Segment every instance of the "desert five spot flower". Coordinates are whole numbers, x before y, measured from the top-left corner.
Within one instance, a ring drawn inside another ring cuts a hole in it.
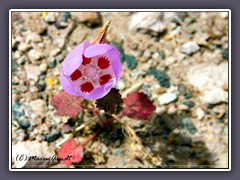
[[[60,75],[61,84],[64,90],[70,94],[75,96],[79,96],[89,100],[98,99],[104,97],[119,80],[122,72],[122,67],[120,59],[120,55],[118,50],[112,46],[108,44],[93,44],[93,45],[86,41],[80,44],[70,52],[63,62],[63,66],[61,70]]]

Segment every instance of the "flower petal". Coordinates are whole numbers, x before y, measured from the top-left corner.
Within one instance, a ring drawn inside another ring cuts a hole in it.
[[[121,76],[122,72],[122,64],[120,59],[120,55],[119,51],[115,48],[114,47],[109,51],[108,52],[108,57],[110,61],[111,66],[115,74],[116,78],[116,82],[118,82]]]
[[[84,56],[87,57],[91,57],[98,56],[104,54],[113,48],[113,46],[106,44],[95,44],[93,45],[92,45],[87,48],[86,49],[84,52]]]
[[[102,86],[99,86],[101,87],[95,89],[87,95],[86,94],[85,99],[92,100],[94,100],[99,99],[103,97],[109,93],[113,85],[114,86],[116,84],[115,80],[111,79],[109,82]]]
[[[60,81],[63,88],[66,92],[70,94],[75,96],[79,96],[79,94],[75,91],[73,89],[70,83],[70,82],[64,74],[63,71],[63,67],[60,72]]]
[[[89,42],[85,41],[84,42],[77,46],[68,54],[63,63],[63,70],[66,75],[70,76],[82,63],[82,55],[84,51],[87,47],[91,46],[91,44]]]

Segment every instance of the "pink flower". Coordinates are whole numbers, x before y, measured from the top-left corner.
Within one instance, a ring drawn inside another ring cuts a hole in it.
[[[64,90],[70,94],[75,96],[79,96],[89,100],[99,99],[103,97],[110,91],[112,87],[116,85],[120,78],[122,71],[122,65],[120,59],[120,54],[118,50],[112,46],[108,44],[93,44],[93,45],[85,41],[80,44],[70,52],[63,62],[63,66],[60,73],[60,78],[61,84]]]

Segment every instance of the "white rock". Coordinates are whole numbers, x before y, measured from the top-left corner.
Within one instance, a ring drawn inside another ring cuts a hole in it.
[[[28,52],[28,56],[30,60],[31,62],[32,60],[32,62],[40,59],[42,56],[41,52],[38,51],[34,49],[32,49]]]
[[[25,52],[31,48],[32,47],[28,44],[23,42],[19,44],[18,49],[19,50],[23,52]]]
[[[171,105],[168,110],[167,113],[167,114],[172,115],[176,113],[177,111],[177,107],[176,109],[175,105]]]
[[[177,95],[173,93],[166,93],[162,95],[158,98],[158,100],[160,104],[160,105],[167,104],[168,104],[176,100],[177,99]]]
[[[53,156],[56,155],[53,148],[49,147],[47,143],[48,142],[41,142],[41,143],[37,141],[28,141],[26,142],[19,142],[16,144],[12,146],[12,159],[14,163],[14,168],[25,168],[23,167],[30,168],[45,168],[50,167],[48,166],[58,163],[55,161],[49,160],[49,161],[45,159],[45,160],[42,158],[48,158],[52,159]],[[32,159],[28,159],[31,157],[32,157]],[[24,159],[19,159],[19,158],[23,158]],[[36,157],[35,159],[33,158]]]
[[[27,77],[27,79],[34,79],[32,80],[37,81],[39,77],[40,73],[40,70],[38,66],[31,65],[27,64],[26,66],[25,64],[25,69]]]
[[[34,32],[30,34],[26,37],[26,42],[28,43],[33,42],[37,43],[35,42],[41,42],[42,40],[41,36],[35,32]]]
[[[202,95],[198,98],[203,102],[209,104],[215,104],[221,102],[228,102],[228,94],[229,93],[224,90],[224,86],[228,81],[228,63],[223,63],[219,65],[211,64],[201,64],[194,66],[190,68],[187,74],[187,76],[189,83],[203,93],[201,93]]]
[[[139,12],[134,15],[133,16],[131,20],[129,25],[129,29],[133,31],[137,31],[140,30],[146,32],[150,31],[156,34],[163,32],[166,28],[171,22],[173,18],[177,17],[176,13],[172,13],[154,12]]]
[[[29,104],[29,105],[34,113],[40,116],[44,116],[46,114],[47,110],[46,102],[45,101],[41,99],[36,99],[38,100],[31,101]]]
[[[189,42],[188,42],[182,45],[180,49],[180,52],[185,53],[183,54],[191,55],[199,50],[200,48],[196,42],[191,41]]]
[[[48,68],[47,62],[46,64],[45,62],[43,63],[39,66],[41,72],[46,72]]]
[[[202,120],[204,118],[205,114],[204,110],[200,109],[202,108],[197,108],[196,112],[197,118],[198,120]]]

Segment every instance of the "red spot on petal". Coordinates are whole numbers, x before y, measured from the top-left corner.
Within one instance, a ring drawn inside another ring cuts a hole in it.
[[[75,80],[79,79],[82,75],[81,71],[77,69],[70,75],[71,80],[75,81]]]
[[[91,82],[87,82],[81,85],[81,91],[83,92],[87,92],[87,93],[91,92],[94,88]]]
[[[82,61],[83,59],[82,63],[83,65],[90,64],[91,60],[91,58],[88,58],[83,55],[82,56]]]
[[[108,57],[100,57],[98,60],[98,64],[99,68],[104,69],[108,68],[110,64],[110,61],[106,58]]]
[[[100,85],[104,85],[105,84],[111,79],[111,75],[109,74],[105,75],[104,75],[99,78],[99,81]]]

